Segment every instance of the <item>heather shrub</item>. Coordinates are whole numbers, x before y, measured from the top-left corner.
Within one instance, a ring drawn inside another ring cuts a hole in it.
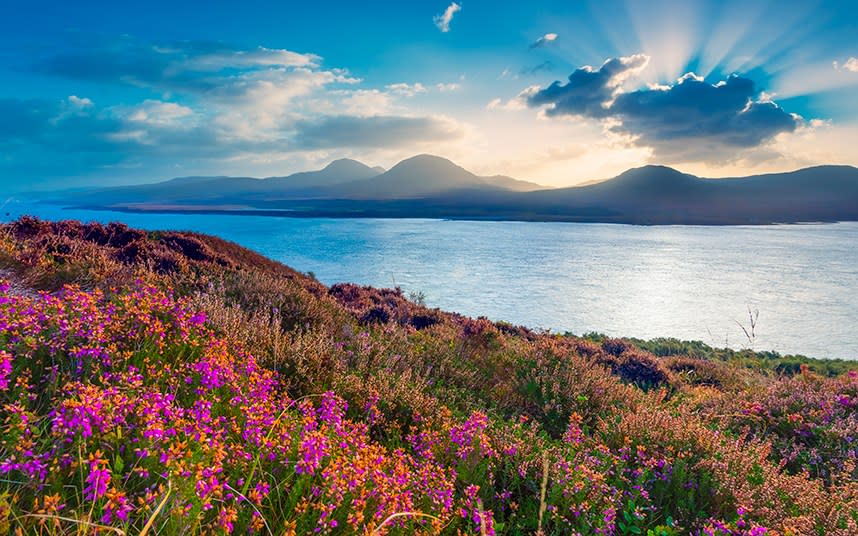
[[[434,310],[406,299],[400,291],[345,285],[328,288],[302,274],[221,239],[190,233],[145,233],[122,226],[24,220],[0,228],[0,276],[15,278],[15,286],[0,285],[0,529],[49,534],[116,528],[135,535],[150,519],[160,533],[364,534],[856,534],[858,511],[855,464],[856,376],[834,376],[835,363],[816,376],[808,366],[794,378],[779,376],[779,357],[754,353],[702,355],[696,345],[653,343],[651,354],[640,341],[555,335]],[[40,296],[32,287],[53,291]]]
[[[858,374],[850,373],[837,378],[828,378],[807,372],[794,377],[780,379],[759,390],[743,392],[724,400],[722,405],[714,408],[718,419],[729,429],[741,432],[772,443],[771,459],[783,464],[786,470],[794,474],[805,472],[830,483],[845,471],[853,479],[858,478],[855,465],[858,452]]]
[[[330,295],[365,324],[394,322],[403,325],[409,325],[417,329],[425,329],[441,322],[441,314],[422,305],[407,300],[401,289],[377,289],[370,287],[344,283],[333,285],[330,289]]]
[[[762,382],[753,373],[732,367],[725,363],[684,356],[673,356],[662,359],[663,366],[672,373],[676,381],[689,385],[698,386],[707,386],[726,391],[739,391]]]
[[[4,485],[12,498],[7,515],[41,504],[54,525],[62,524],[58,516],[126,529],[141,528],[159,501],[166,501],[161,530],[180,533],[218,529],[227,532],[271,530],[303,533],[317,527],[371,529],[395,512],[417,510],[450,519],[454,502],[453,473],[434,462],[374,444],[367,436],[367,426],[344,419],[346,405],[332,393],[321,394],[318,404],[309,399],[288,399],[276,375],[258,366],[252,356],[233,350],[203,327],[204,318],[155,288],[144,287],[111,299],[69,288],[56,297],[4,297],[0,311],[0,325],[5,326],[0,345],[4,428],[0,471],[8,477]],[[44,523],[25,516],[17,521],[24,526],[37,527]],[[406,519],[398,526],[415,528],[426,522]]]

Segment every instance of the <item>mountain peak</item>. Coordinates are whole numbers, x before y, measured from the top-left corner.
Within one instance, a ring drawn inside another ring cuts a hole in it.
[[[648,165],[640,167],[629,169],[616,177],[613,181],[629,185],[644,186],[656,188],[666,187],[689,183],[697,178],[693,176],[679,171],[673,168],[661,165]]]
[[[376,169],[370,167],[363,163],[356,160],[345,158],[331,161],[326,167],[319,171],[310,173],[314,178],[314,184],[320,185],[364,179],[376,176],[380,174]],[[297,174],[292,176],[294,177],[302,174]]]
[[[455,165],[452,161],[446,158],[436,155],[426,153],[422,153],[405,159],[399,162],[397,165],[401,164],[410,163],[419,163],[424,164],[431,163],[446,164],[450,164]]]
[[[359,161],[347,158],[343,158],[334,160],[324,167],[322,171],[337,171],[335,172],[345,171],[349,172],[354,171],[362,171],[364,172],[368,169],[373,169]]]
[[[403,160],[392,167],[390,171],[405,172],[403,171],[426,173],[430,174],[451,173],[472,175],[470,172],[446,158],[429,154],[420,154]]]
[[[629,176],[629,177],[648,176],[659,174],[677,176],[685,176],[687,175],[671,167],[662,165],[650,164],[634,168],[631,168],[620,174],[617,178]]]

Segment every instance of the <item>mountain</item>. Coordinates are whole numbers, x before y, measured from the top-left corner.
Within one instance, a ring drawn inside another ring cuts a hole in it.
[[[380,167],[370,167],[356,160],[346,159],[335,160],[321,170],[296,173],[288,176],[259,179],[244,177],[180,177],[157,183],[92,190],[75,193],[64,192],[57,201],[93,205],[180,205],[184,206],[239,205],[260,206],[286,200],[309,199],[377,199],[418,198],[462,190],[498,190],[527,191],[543,188],[538,185],[503,176],[480,177],[444,158],[428,155],[419,155],[401,162],[388,171]]]
[[[820,166],[784,173],[717,179],[701,178],[663,166],[646,166],[629,170],[612,179],[569,188],[547,189],[535,184],[502,176],[481,177],[444,158],[425,154],[409,158],[384,171],[353,160],[337,160],[320,170],[264,179],[241,177],[185,177],[159,183],[63,195],[62,204],[125,210],[203,211],[292,216],[364,217],[410,217],[626,223],[637,224],[759,224],[822,221],[858,221],[858,169],[850,166]]]
[[[314,189],[373,177],[383,173],[358,161],[350,159],[339,159],[333,161],[324,168],[317,171],[301,172],[283,177],[270,177],[264,180],[262,187],[264,191],[276,192],[299,188],[309,188]]]
[[[588,222],[622,223],[651,225],[672,224],[721,225],[786,223],[827,221],[858,221],[858,169],[848,166],[822,166],[785,173],[722,179],[701,178],[662,166],[646,166],[626,171],[613,179],[578,187],[522,191],[494,188],[448,190],[415,199],[377,192],[375,198],[317,200],[313,202],[273,204],[265,208],[295,211],[283,215],[346,217],[423,217],[471,219]],[[416,174],[399,176],[403,180]]]
[[[630,170],[610,180],[586,186],[536,192],[522,197],[518,206],[527,206],[550,214],[562,214],[568,217],[588,219],[594,216],[601,221],[660,224],[671,223],[695,223],[704,224],[858,220],[858,169],[850,166],[822,166],[804,169],[793,172],[723,179],[700,178],[663,166],[647,166]]]
[[[420,198],[463,190],[493,190],[526,191],[541,189],[539,185],[502,176],[488,177],[478,176],[444,158],[426,154],[422,154],[403,160],[388,171],[372,178],[343,184],[327,192],[331,197],[355,199],[393,199]]]
[[[156,183],[93,190],[72,194],[71,201],[80,203],[113,205],[146,203],[191,205],[204,204],[231,204],[317,194],[323,189],[338,184],[378,176],[380,171],[355,160],[339,158],[320,170],[296,173],[288,176],[261,179],[245,177],[207,176],[180,177]],[[69,195],[63,195],[58,201],[70,201]]]

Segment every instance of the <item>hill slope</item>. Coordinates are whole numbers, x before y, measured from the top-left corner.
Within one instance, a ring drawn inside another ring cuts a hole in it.
[[[566,188],[550,192],[537,192],[524,197],[522,204],[549,210],[561,210],[574,215],[578,210],[602,211],[614,220],[647,223],[756,223],[852,220],[858,219],[858,169],[847,166],[823,166],[786,173],[727,179],[703,179],[661,166],[647,166],[628,171],[611,180],[578,188]]]
[[[431,309],[405,300],[401,292],[344,284],[328,288],[304,275],[216,237],[176,232],[143,232],[122,226],[23,219],[0,227],[0,276],[16,278],[16,285],[0,284],[0,416],[7,425],[0,429],[0,528],[63,533],[91,522],[136,534],[145,526],[158,526],[160,535],[217,532],[241,534],[415,534],[567,534],[695,534],[855,534],[858,527],[858,474],[853,463],[858,403],[858,374],[818,375],[811,370],[843,371],[848,364],[804,360],[794,376],[774,376],[762,368],[791,363],[773,353],[698,357],[699,346],[650,343],[664,357],[655,357],[630,341],[555,336]]]

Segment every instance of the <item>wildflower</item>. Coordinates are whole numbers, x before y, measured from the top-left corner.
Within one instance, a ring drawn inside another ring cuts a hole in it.
[[[124,522],[128,521],[129,514],[133,509],[132,505],[128,503],[125,493],[118,490],[112,487],[106,492],[107,502],[104,508],[104,512],[101,519],[102,523],[107,524],[112,523],[114,519]]]
[[[199,312],[190,317],[189,322],[192,326],[201,326],[205,323],[207,318],[205,312]]]
[[[346,402],[338,397],[332,392],[328,391],[323,394],[321,403],[317,411],[318,418],[322,421],[333,427],[337,431],[341,430],[343,418],[348,407]]]
[[[569,423],[566,431],[563,437],[564,441],[567,443],[576,445],[582,443],[584,435],[581,426],[583,419],[578,413],[574,412],[569,416]]]
[[[480,439],[487,426],[488,422],[487,416],[483,413],[479,412],[474,412],[464,424],[453,427],[450,431],[450,438],[453,443],[458,446],[458,456],[463,459],[467,458],[480,444]]]
[[[218,524],[222,530],[229,534],[233,533],[234,527],[234,523],[238,518],[238,513],[234,506],[221,507],[218,516]]]
[[[469,519],[480,529],[486,534],[494,536],[495,532],[492,512],[484,509],[481,500],[478,495],[479,490],[479,486],[472,484],[465,489],[465,501],[463,506],[460,510],[460,514],[464,519]]]
[[[89,462],[89,473],[86,479],[87,486],[83,489],[86,500],[96,500],[105,495],[111,480],[111,476],[107,466],[107,462],[101,458],[101,452],[97,451],[94,455],[90,455]]]
[[[5,351],[0,350],[0,390],[7,390],[9,386],[9,380],[12,370],[12,355]]]
[[[328,442],[326,437],[318,432],[310,432],[300,444],[299,460],[296,464],[296,473],[302,474],[314,474],[319,465],[321,460],[327,453]]]

